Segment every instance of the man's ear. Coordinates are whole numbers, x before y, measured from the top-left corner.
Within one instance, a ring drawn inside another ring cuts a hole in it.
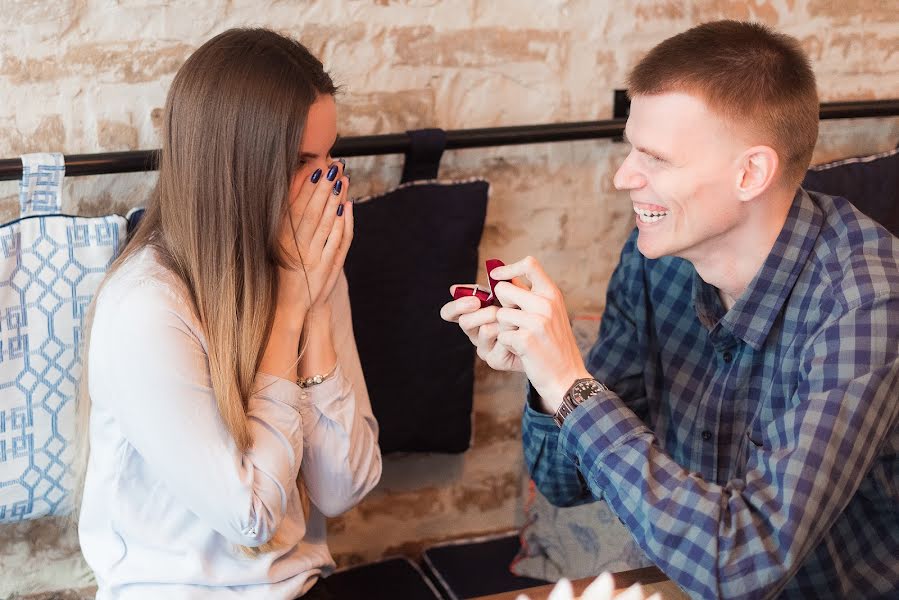
[[[736,182],[738,198],[743,201],[753,200],[771,187],[778,171],[779,157],[776,151],[768,146],[754,146],[745,151],[739,161],[738,177]]]

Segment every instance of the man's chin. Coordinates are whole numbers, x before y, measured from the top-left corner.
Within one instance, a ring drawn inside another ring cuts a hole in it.
[[[637,247],[641,254],[648,259],[657,259],[666,255],[664,249],[661,245],[652,243],[647,240],[642,232],[638,232],[637,243]]]

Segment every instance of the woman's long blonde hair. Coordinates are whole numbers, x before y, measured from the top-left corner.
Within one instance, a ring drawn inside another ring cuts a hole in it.
[[[267,29],[231,29],[214,37],[195,51],[178,71],[169,90],[165,108],[159,178],[140,225],[107,274],[107,278],[131,256],[149,245],[155,249],[163,264],[183,282],[191,297],[196,315],[205,328],[211,382],[219,412],[238,449],[243,452],[252,445],[246,412],[254,381],[271,330],[278,283],[278,265],[285,266],[278,240],[279,228],[288,214],[288,192],[291,178],[300,166],[300,145],[309,108],[319,95],[335,95],[336,88],[320,62],[302,44]],[[88,315],[78,407],[77,454],[74,470],[76,480],[73,518],[77,519],[89,451],[88,433],[90,404],[87,382],[87,361],[93,304]],[[250,552],[264,551],[276,545],[274,540]]]

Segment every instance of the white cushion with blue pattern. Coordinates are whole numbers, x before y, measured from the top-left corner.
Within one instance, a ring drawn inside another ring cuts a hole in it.
[[[0,523],[16,522],[48,515],[60,515],[70,511],[71,465],[76,393],[81,369],[80,350],[84,315],[94,293],[125,238],[126,220],[121,216],[75,217],[60,214],[64,162],[61,154],[35,154],[23,156],[23,176],[20,188],[20,218],[0,226]]]

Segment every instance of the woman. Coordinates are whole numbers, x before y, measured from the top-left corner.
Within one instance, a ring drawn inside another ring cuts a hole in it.
[[[95,300],[85,371],[89,396],[89,450],[78,531],[83,552],[99,583],[98,598],[293,598],[303,594],[335,566],[325,541],[325,518],[352,508],[378,481],[381,469],[376,422],[372,415],[353,338],[347,288],[341,269],[352,237],[353,212],[341,163],[333,163],[329,152],[336,139],[335,87],[319,61],[298,43],[266,30],[230,30],[208,41],[189,58],[176,75],[167,98],[158,184],[139,229],[110,271]]]

